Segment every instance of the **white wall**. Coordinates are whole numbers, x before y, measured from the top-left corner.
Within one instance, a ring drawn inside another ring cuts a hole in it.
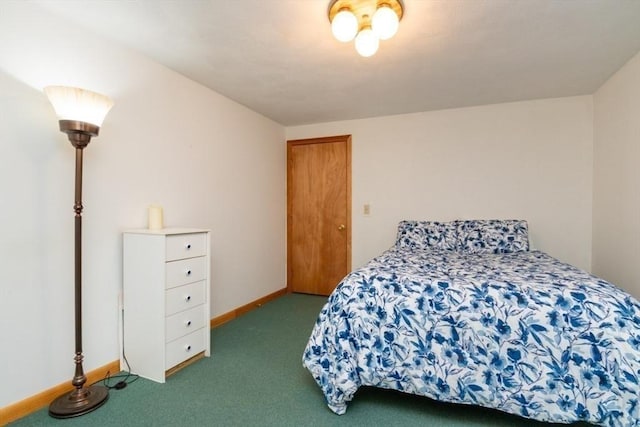
[[[285,128],[141,56],[68,25],[29,2],[0,2],[0,222],[2,229],[0,244],[0,385],[0,408],[71,379],[73,375],[73,203],[74,149],[59,130],[55,114],[40,89],[47,84],[69,84],[108,94],[116,102],[97,136],[85,150],[84,191],[84,365],[86,372],[118,359],[118,297],[121,287],[121,230],[146,226],[146,207],[153,202],[164,206],[166,225],[199,227],[212,229],[212,316],[219,315],[286,286],[286,173]]]
[[[465,108],[287,128],[287,139],[294,139],[352,133],[353,267],[361,265],[393,244],[398,221],[405,219],[447,220],[465,218],[522,218],[529,222],[531,240],[534,246],[562,260],[587,270],[591,268],[591,258],[593,114],[591,96],[584,96]],[[362,215],[364,203],[371,204],[371,216]]]
[[[601,87],[594,95],[594,180],[593,267],[594,273],[624,288],[635,296],[640,298],[640,53],[633,58]]]

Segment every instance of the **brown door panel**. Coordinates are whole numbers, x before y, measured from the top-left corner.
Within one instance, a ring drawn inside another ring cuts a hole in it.
[[[288,220],[287,228],[288,234],[288,287],[289,291],[324,295],[328,295],[350,270],[351,256],[350,252],[351,240],[350,208],[351,204],[351,137],[345,136],[289,141],[287,146]]]

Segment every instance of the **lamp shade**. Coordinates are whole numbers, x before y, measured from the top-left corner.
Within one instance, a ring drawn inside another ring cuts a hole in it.
[[[110,109],[113,105],[113,101],[107,96],[90,91],[78,88],[61,86],[46,86],[44,91],[53,107],[59,120],[67,120],[85,122],[100,127]]]
[[[360,31],[356,37],[355,42],[355,46],[356,50],[361,56],[365,57],[369,57],[373,55],[377,52],[379,45],[379,40],[370,27],[366,27]]]
[[[354,39],[358,31],[358,21],[355,15],[348,9],[341,9],[334,17],[331,24],[332,33],[337,40],[343,42],[348,42]]]
[[[372,30],[380,40],[385,40],[389,39],[395,35],[399,26],[399,18],[395,11],[387,4],[383,4],[377,9],[372,18]]]

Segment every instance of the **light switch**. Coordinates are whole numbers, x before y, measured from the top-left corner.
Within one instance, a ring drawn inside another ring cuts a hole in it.
[[[363,209],[363,213],[365,216],[369,216],[370,214],[370,204],[366,203],[368,204],[364,204]]]

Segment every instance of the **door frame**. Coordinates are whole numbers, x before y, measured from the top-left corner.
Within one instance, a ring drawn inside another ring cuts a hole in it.
[[[291,191],[292,187],[291,164],[292,160],[291,151],[294,146],[314,144],[333,143],[344,143],[346,152],[346,216],[346,230],[347,234],[346,239],[347,274],[351,271],[352,257],[352,252],[351,248],[352,244],[352,193],[351,189],[352,183],[351,165],[352,161],[351,146],[352,136],[348,134],[335,136],[290,140],[287,141],[287,283],[286,288],[288,293],[292,293],[291,276],[291,254],[292,222]]]

